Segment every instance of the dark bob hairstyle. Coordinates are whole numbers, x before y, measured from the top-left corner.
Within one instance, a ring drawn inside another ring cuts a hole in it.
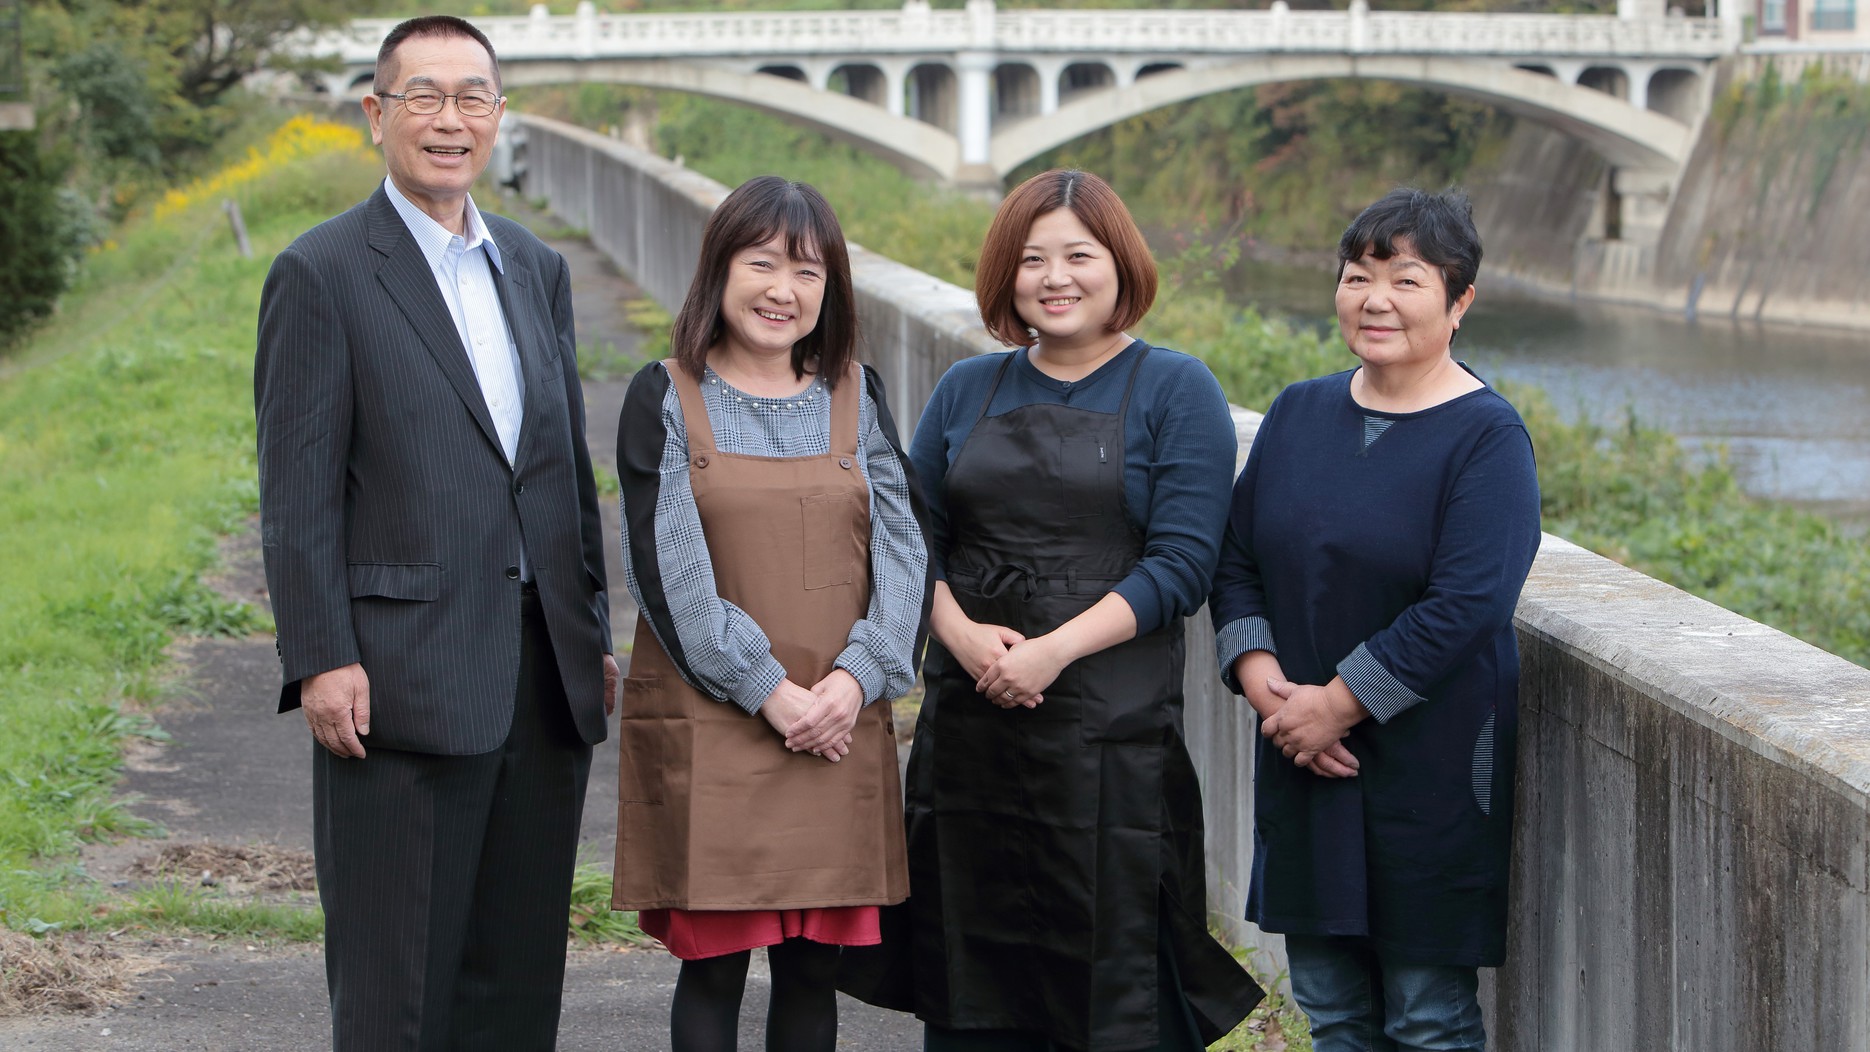
[[[500,74],[497,58],[489,39],[476,26],[461,18],[448,15],[429,15],[408,19],[395,26],[385,38],[380,46],[375,66],[373,91],[393,91],[401,66],[394,53],[405,40],[418,37],[460,37],[473,40],[486,50],[493,70],[496,94],[500,89]]]
[[[798,378],[814,371],[831,388],[842,378],[855,352],[858,330],[848,252],[839,222],[825,198],[812,186],[770,175],[756,177],[740,185],[716,208],[705,228],[695,274],[671,332],[671,355],[699,380],[710,348],[722,338],[721,304],[734,254],[783,235],[787,255],[795,260],[817,259],[824,267],[824,293],[817,327],[793,345],[790,361]]]
[[[1368,254],[1385,261],[1398,254],[1400,243],[1425,262],[1440,269],[1449,310],[1469,290],[1477,275],[1483,249],[1472,219],[1472,206],[1466,194],[1454,188],[1438,194],[1412,188],[1397,188],[1363,210],[1343,233],[1337,249],[1339,279],[1346,264]]]
[[[1138,323],[1153,304],[1158,282],[1155,262],[1128,209],[1110,186],[1095,174],[1071,169],[1055,169],[1027,179],[1006,196],[998,210],[983,243],[977,266],[975,291],[980,314],[990,336],[1011,347],[1029,343],[1028,322],[1019,316],[1014,304],[1017,274],[1031,227],[1037,218],[1059,209],[1069,209],[1101,244],[1111,251],[1118,279],[1118,292],[1114,312],[1105,329],[1114,334]]]

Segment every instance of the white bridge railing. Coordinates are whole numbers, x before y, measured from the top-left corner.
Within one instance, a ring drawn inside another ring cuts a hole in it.
[[[929,54],[969,51],[1028,53],[1184,53],[1200,55],[1283,52],[1526,57],[1593,57],[1710,59],[1733,50],[1738,44],[1723,21],[1707,18],[1624,19],[1612,16],[1414,12],[1371,12],[1359,1],[1348,11],[1289,11],[1283,3],[1254,11],[937,10],[643,14],[601,14],[585,3],[576,15],[551,16],[540,6],[530,16],[475,18],[504,61],[585,58],[658,59],[763,56]],[[396,19],[358,19],[345,31],[323,34],[303,49],[312,54],[337,55],[346,63],[367,64]]]

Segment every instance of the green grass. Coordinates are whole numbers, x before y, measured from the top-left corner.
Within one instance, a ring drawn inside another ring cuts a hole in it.
[[[241,201],[257,258],[243,260],[233,248],[217,198],[161,221],[136,221],[118,233],[118,245],[93,254],[55,321],[0,364],[0,545],[12,555],[0,589],[0,842],[0,917],[10,924],[74,922],[97,908],[96,895],[74,868],[45,865],[87,840],[146,831],[112,796],[124,740],[161,734],[138,708],[161,695],[168,641],[177,633],[241,634],[270,627],[263,614],[207,592],[198,579],[216,558],[215,538],[244,522],[257,506],[250,374],[259,288],[272,255],[296,234],[363,197],[381,173],[352,154],[302,161],[231,192]],[[177,907],[148,900],[144,916]]]

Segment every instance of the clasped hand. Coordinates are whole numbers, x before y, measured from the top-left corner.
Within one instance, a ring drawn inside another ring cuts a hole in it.
[[[1350,729],[1368,714],[1339,679],[1326,686],[1301,685],[1279,678],[1267,678],[1267,688],[1280,702],[1278,709],[1264,718],[1260,732],[1297,765],[1329,777],[1343,777],[1356,773],[1358,763],[1341,742]]]
[[[783,680],[762,705],[760,712],[783,738],[788,750],[810,752],[835,763],[848,754],[855,724],[864,702],[863,690],[851,674],[842,669],[836,669],[808,690],[788,679]]]

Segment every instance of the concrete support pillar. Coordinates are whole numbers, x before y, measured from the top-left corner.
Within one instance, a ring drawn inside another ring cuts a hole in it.
[[[1656,63],[1626,62],[1621,66],[1629,86],[1629,102],[1639,109],[1648,109],[1648,96],[1650,81],[1656,69]]]
[[[884,108],[893,116],[906,116],[905,84],[907,69],[900,63],[886,63],[881,66],[884,83]]]
[[[1037,71],[1039,80],[1039,114],[1043,116],[1056,112],[1059,106],[1059,84],[1064,66],[1061,62],[1035,62],[1034,66]]]
[[[991,87],[995,60],[992,54],[980,52],[962,52],[957,56],[958,102],[957,120],[963,165],[987,165],[991,159],[992,102]]]
[[[1562,83],[1573,86],[1577,85],[1581,76],[1588,66],[1585,62],[1581,61],[1557,59],[1549,60],[1542,58],[1540,61],[1552,69],[1556,78]]]
[[[820,91],[828,91],[830,79],[833,69],[834,62],[819,60],[802,62],[801,65],[806,76],[806,82],[814,89]]]
[[[1112,64],[1112,69],[1114,80],[1114,86],[1119,89],[1129,87],[1135,82],[1140,63],[1134,62]]]

